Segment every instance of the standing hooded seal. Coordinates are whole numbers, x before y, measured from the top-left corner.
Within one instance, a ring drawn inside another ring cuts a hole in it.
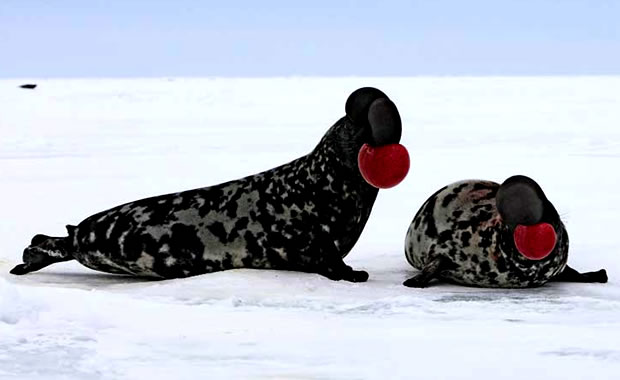
[[[346,102],[346,114],[329,129],[312,152],[287,164],[237,180],[207,187],[144,199],[118,206],[91,216],[75,226],[67,225],[68,237],[35,236],[23,254],[23,264],[18,265],[10,272],[19,276],[58,262],[76,260],[88,268],[110,273],[162,279],[185,277],[236,268],[279,269],[318,273],[333,280],[366,281],[369,275],[364,271],[354,270],[343,261],[358,239],[368,219],[380,187],[393,186],[405,177],[409,166],[409,157],[405,148],[398,143],[401,137],[401,120],[396,106],[383,92],[374,88],[361,88],[352,93]],[[367,162],[361,169],[358,162]]]

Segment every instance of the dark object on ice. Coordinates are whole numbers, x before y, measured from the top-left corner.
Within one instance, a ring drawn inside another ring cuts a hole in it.
[[[19,86],[20,88],[27,89],[35,89],[37,86],[37,84],[22,84],[24,85]]]
[[[591,282],[608,282],[605,269],[596,272],[580,273],[567,266],[569,244],[567,232],[556,210],[537,183],[526,176],[512,176],[501,185],[490,181],[470,180],[457,182],[443,188],[430,197],[422,206],[411,223],[406,238],[405,251],[408,262],[420,272],[403,284],[410,287],[426,287],[433,278],[469,286],[508,288],[520,288],[540,286],[550,281]]]
[[[361,88],[350,95],[346,103],[346,114],[329,129],[312,152],[289,163],[261,173],[218,185],[135,201],[91,216],[76,226],[67,226],[69,237],[35,236],[23,254],[24,264],[17,265],[11,272],[19,275],[38,270],[50,264],[75,259],[89,268],[105,272],[155,278],[177,278],[236,268],[279,269],[318,273],[333,280],[366,281],[369,273],[352,269],[342,261],[357,241],[367,221],[379,190],[365,181],[358,165],[358,155],[363,145],[369,144],[378,149],[398,143],[401,135],[400,117],[396,108],[383,92],[373,88]],[[386,166],[380,169],[390,171],[389,162],[385,162]]]

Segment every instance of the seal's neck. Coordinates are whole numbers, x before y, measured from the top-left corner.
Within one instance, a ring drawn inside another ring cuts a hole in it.
[[[307,163],[310,165],[312,173],[318,175],[328,173],[333,173],[342,176],[346,176],[347,179],[358,182],[370,187],[362,177],[358,165],[358,154],[366,138],[363,129],[356,126],[345,116],[339,120],[327,131],[313,151],[307,157]]]

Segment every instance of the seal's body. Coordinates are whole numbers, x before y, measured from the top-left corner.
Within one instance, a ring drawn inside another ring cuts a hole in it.
[[[76,226],[68,226],[69,237],[53,238],[38,234],[24,253],[24,264],[17,266],[11,273],[24,274],[56,262],[75,259],[87,267],[104,272],[158,278],[178,278],[235,268],[285,269],[319,273],[335,280],[366,281],[367,272],[351,270],[343,261],[358,239],[369,216],[379,190],[362,179],[357,163],[357,155],[363,145],[372,141],[372,128],[394,129],[400,140],[400,125],[368,125],[369,107],[377,99],[391,103],[391,108],[380,107],[375,112],[391,114],[398,111],[381,91],[365,87],[353,93],[347,102],[347,115],[330,128],[316,148],[309,154],[282,166],[248,177],[218,185],[131,202],[91,216]],[[362,113],[364,118],[355,119]]]
[[[553,205],[547,200],[539,186],[532,180],[523,176],[510,177],[503,185],[488,181],[472,180],[457,182],[440,189],[425,202],[415,216],[406,235],[405,252],[408,262],[421,272],[404,283],[411,287],[425,287],[432,278],[436,277],[446,281],[470,286],[512,288],[519,288],[540,286],[553,279],[586,282],[606,282],[607,278],[604,270],[597,272],[580,274],[567,266],[568,252],[568,234]],[[524,228],[532,228],[537,238],[522,238],[514,232]],[[549,247],[536,254],[536,244]],[[528,243],[535,248],[528,250]]]

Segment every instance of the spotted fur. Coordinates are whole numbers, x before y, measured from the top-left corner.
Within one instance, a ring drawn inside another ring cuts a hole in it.
[[[177,278],[236,268],[284,269],[319,273],[335,280],[366,281],[367,272],[353,270],[342,261],[357,241],[368,219],[378,191],[362,178],[357,163],[357,155],[362,145],[369,142],[368,112],[370,101],[383,94],[375,88],[362,93],[365,97],[354,99],[346,106],[364,117],[358,122],[350,116],[343,117],[332,126],[312,152],[289,163],[261,173],[218,185],[145,199],[125,204],[89,217],[76,226],[68,226],[69,237],[57,239],[38,234],[24,253],[24,263],[13,270],[14,274],[23,274],[56,262],[74,259],[87,267],[104,272],[156,278]]]
[[[519,288],[540,286],[560,274],[565,268],[567,264],[569,242],[567,232],[555,209],[551,210],[552,219],[548,221],[555,229],[557,236],[556,246],[551,254],[542,260],[536,261],[527,259],[517,251],[512,237],[514,229],[503,223],[496,207],[496,195],[500,185],[489,181],[469,180],[454,183],[439,190],[424,203],[414,218],[407,233],[405,247],[406,258],[413,267],[423,272],[434,265],[440,266],[435,273],[428,273],[450,282],[471,286],[510,288]]]

